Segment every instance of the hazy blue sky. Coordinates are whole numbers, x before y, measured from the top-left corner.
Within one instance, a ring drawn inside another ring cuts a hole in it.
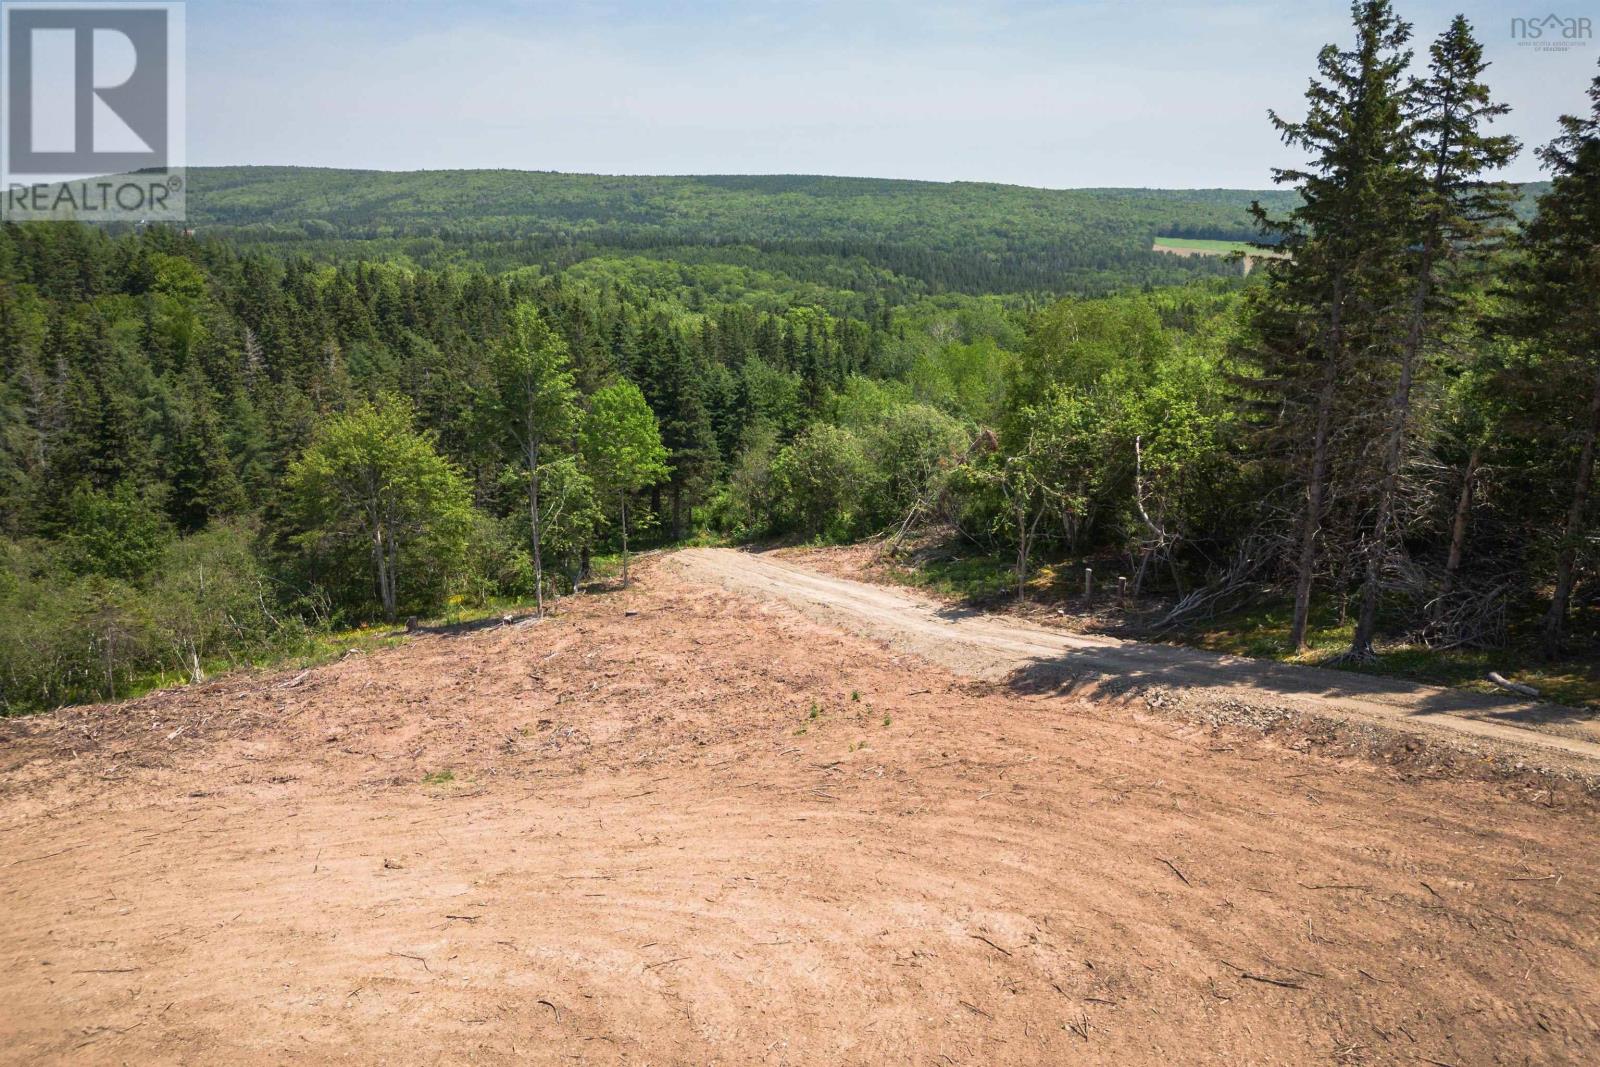
[[[891,1],[407,3],[400,0],[192,0],[188,5],[190,163],[274,163],[383,168],[503,167],[613,173],[802,173],[996,181],[1045,186],[1264,187],[1270,165],[1290,162],[1263,117],[1268,105],[1295,114],[1318,47],[1348,38],[1348,4],[1318,0],[1169,0],[1160,3]],[[1533,144],[1549,138],[1558,112],[1578,110],[1600,54],[1600,41],[1563,54],[1535,52],[1512,41],[1509,20],[1525,5],[1466,0],[1453,4],[1402,2],[1399,11],[1415,25],[1419,56],[1456,10],[1466,11],[1494,63],[1488,76],[1498,96],[1517,109],[1503,127]],[[1594,4],[1554,0],[1558,13],[1600,16]],[[1509,172],[1521,180],[1539,176],[1529,155]]]

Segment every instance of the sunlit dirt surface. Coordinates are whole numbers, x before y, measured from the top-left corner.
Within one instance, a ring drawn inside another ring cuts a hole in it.
[[[871,637],[851,636],[779,600],[733,594],[658,559],[634,589],[575,597],[544,623],[432,635],[312,671],[233,676],[137,701],[0,724],[0,1058],[4,1063],[1229,1063],[1580,1063],[1600,1061],[1600,859],[1594,795],[1574,778],[1498,777],[1186,719],[1145,702],[969,678]]]

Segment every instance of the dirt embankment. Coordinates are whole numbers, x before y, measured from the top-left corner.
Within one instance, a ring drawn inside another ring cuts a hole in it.
[[[0,725],[0,1062],[787,1063],[1583,1063],[1600,1059],[1600,853],[1593,798],[1575,786],[1439,777],[1290,749],[1248,730],[1188,724],[1140,701],[1096,701],[974,680],[875,639],[849,636],[781,601],[734,595],[655,562],[637,589],[573,599],[549,622],[452,636],[428,636],[311,672],[234,677],[125,704]]]

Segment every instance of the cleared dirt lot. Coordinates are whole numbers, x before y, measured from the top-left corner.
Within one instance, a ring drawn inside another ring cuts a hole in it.
[[[655,562],[635,590],[576,598],[547,623],[420,638],[312,672],[231,678],[126,704],[0,725],[0,1062],[1155,1063],[1588,1063],[1600,1058],[1600,865],[1593,793],[1575,779],[1471,771],[1421,745],[1347,756],[1340,734],[1201,725],[1141,699],[1088,701],[1050,689],[969,679],[877,640],[846,635],[782,603],[733,594]]]

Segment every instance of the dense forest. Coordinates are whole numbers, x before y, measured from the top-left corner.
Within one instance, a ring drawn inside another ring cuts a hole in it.
[[[301,645],[308,634],[351,623],[515,599],[539,606],[575,590],[597,555],[697,536],[844,540],[924,525],[1013,560],[1019,596],[1040,560],[1110,555],[1167,602],[1150,629],[1167,633],[1268,598],[1293,604],[1292,647],[1318,612],[1351,620],[1350,663],[1371,662],[1391,642],[1588,656],[1599,632],[1591,486],[1600,416],[1600,78],[1540,154],[1552,182],[1521,192],[1489,180],[1521,147],[1492,131],[1500,114],[1472,28],[1458,18],[1414,58],[1411,29],[1381,0],[1357,3],[1351,44],[1324,49],[1300,120],[1272,119],[1308,165],[1276,174],[1278,193],[1070,191],[820,178],[606,178],[498,172],[388,174],[246,167],[193,173],[193,229],[0,226],[0,708],[12,712],[120,694],[160,673],[191,676]],[[1241,278],[1236,263],[1150,254],[1154,234],[1253,239],[1290,253]]]
[[[743,266],[778,271],[808,281],[849,276],[854,288],[896,285],[901,293],[1107,292],[1132,284],[1170,284],[1238,269],[1227,264],[1150,255],[1155,235],[1246,239],[1252,232],[1248,206],[1258,195],[1287,207],[1293,194],[1218,190],[1047,190],[1001,185],[801,176],[623,177],[495,171],[370,172],[277,168],[217,168],[190,172],[195,225],[245,241],[279,246],[289,254],[406,256],[423,266],[472,262],[498,271],[535,264],[557,269],[604,254]]]
[[[496,272],[535,267],[556,271],[599,258],[628,260],[659,272],[680,264],[782,275],[801,283],[877,293],[895,301],[942,292],[1102,295],[1136,286],[1168,285],[1238,273],[1238,265],[1224,260],[1152,255],[1155,237],[1260,240],[1249,210],[1257,200],[1281,212],[1295,204],[1294,191],[1110,189],[1049,190],[1004,185],[804,176],[635,177],[494,171],[379,172],[282,167],[192,169],[193,222],[206,232],[287,255],[338,261],[360,256],[423,266],[472,265]],[[1521,187],[1514,209],[1529,217],[1544,182]]]

